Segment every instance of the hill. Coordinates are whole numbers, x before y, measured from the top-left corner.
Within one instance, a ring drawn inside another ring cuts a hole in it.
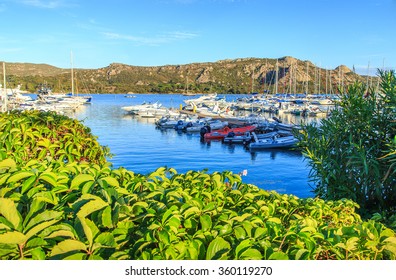
[[[277,88],[279,92],[301,93],[305,92],[314,93],[335,93],[339,87],[345,86],[357,80],[364,82],[368,80],[366,76],[360,76],[347,67],[343,65],[331,70],[320,68],[308,61],[304,61],[289,56],[278,59],[258,58],[246,58],[221,60],[216,62],[196,63],[181,65],[169,65],[148,67],[127,65],[120,63],[113,63],[106,67],[95,69],[74,69],[77,92],[88,93],[182,93],[186,92],[203,93],[209,93],[213,92],[228,93],[275,92],[276,76],[278,79]],[[52,87],[54,92],[71,92],[71,80],[70,69],[64,69],[45,64],[17,63],[6,63],[9,88],[21,84],[23,89],[34,93],[39,85],[45,83]]]

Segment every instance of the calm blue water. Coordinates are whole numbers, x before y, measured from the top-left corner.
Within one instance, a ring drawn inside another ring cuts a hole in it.
[[[146,174],[155,171],[158,167],[165,166],[175,168],[178,173],[184,173],[189,170],[199,170],[208,169],[209,173],[228,170],[237,173],[247,170],[247,175],[242,177],[244,182],[253,184],[267,190],[275,190],[281,193],[293,194],[301,198],[313,196],[308,183],[308,176],[309,170],[303,157],[299,152],[284,150],[274,150],[260,151],[252,153],[241,145],[233,145],[223,144],[219,141],[214,141],[207,143],[201,143],[199,134],[191,134],[179,133],[172,129],[163,131],[156,128],[153,120],[136,118],[125,114],[121,107],[131,105],[158,101],[165,106],[178,108],[180,104],[184,105],[183,99],[195,98],[179,95],[140,94],[133,98],[127,98],[120,94],[93,95],[92,104],[86,105],[73,116],[82,121],[85,125],[91,128],[93,134],[98,136],[98,140],[101,145],[106,145],[115,156],[109,160],[116,168],[122,166],[137,173]],[[240,96],[227,96],[227,100],[232,100]]]

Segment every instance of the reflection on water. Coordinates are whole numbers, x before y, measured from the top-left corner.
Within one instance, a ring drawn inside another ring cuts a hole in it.
[[[214,172],[231,171],[237,174],[246,169],[248,174],[242,177],[243,181],[268,190],[275,190],[282,193],[294,194],[300,197],[307,197],[312,196],[308,182],[309,171],[302,155],[298,151],[280,150],[267,150],[251,152],[248,147],[237,144],[224,144],[220,141],[202,141],[199,133],[183,133],[170,129],[165,130],[157,129],[152,118],[137,118],[126,114],[120,107],[139,104],[145,102],[159,102],[170,108],[171,101],[168,95],[150,94],[136,95],[136,98],[126,98],[121,95],[105,94],[94,96],[92,104],[84,107],[83,111],[76,113],[75,117],[91,128],[93,134],[98,136],[98,140],[102,145],[106,145],[115,156],[109,160],[115,168],[122,166],[135,172],[145,174],[155,171],[158,167],[165,166],[175,168],[180,174],[192,170]],[[172,102],[175,107],[183,103],[184,95],[172,95]],[[284,122],[299,123],[302,118],[289,115],[288,118],[279,116]]]
[[[253,161],[257,159],[258,156],[268,156],[271,160],[275,160],[277,156],[285,157],[286,158],[290,157],[291,158],[297,158],[302,159],[303,157],[301,152],[296,150],[278,149],[268,149],[266,150],[258,150],[250,151],[251,157]]]

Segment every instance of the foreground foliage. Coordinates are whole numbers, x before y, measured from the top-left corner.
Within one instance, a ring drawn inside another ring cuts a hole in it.
[[[300,136],[300,146],[308,159],[312,169],[311,178],[315,184],[315,191],[317,195],[325,199],[336,200],[342,198],[349,198],[361,205],[361,214],[368,216],[378,212],[383,216],[388,217],[396,212],[396,97],[396,77],[394,71],[387,72],[379,72],[381,81],[378,92],[373,88],[367,88],[365,84],[359,83],[349,86],[347,91],[340,96],[340,102],[329,118],[322,120],[320,124],[312,123],[304,126],[303,132]]]
[[[114,169],[102,159],[103,149],[97,143],[90,148],[96,150],[83,161],[73,160],[73,150],[66,150],[64,157],[56,158],[57,153],[62,154],[58,146],[48,147],[45,157],[27,157],[25,161],[18,151],[21,141],[12,142],[12,146],[4,144],[14,138],[2,137],[0,144],[0,259],[199,259],[396,259],[396,239],[395,232],[375,220],[363,221],[356,212],[358,205],[350,200],[325,201],[321,199],[299,199],[295,196],[266,191],[242,182],[240,176],[229,172],[208,174],[204,172],[190,171],[181,175],[171,168],[161,168],[147,175],[136,174],[123,168]],[[37,135],[43,142],[57,132],[63,123],[72,121],[66,118],[55,125],[53,119],[47,123],[53,125],[51,130]],[[16,115],[1,115],[2,122],[21,120],[30,114]],[[31,115],[45,119],[54,115],[33,113]],[[39,129],[32,122],[24,130]],[[37,145],[31,140],[32,150]],[[86,152],[83,148],[79,155]]]

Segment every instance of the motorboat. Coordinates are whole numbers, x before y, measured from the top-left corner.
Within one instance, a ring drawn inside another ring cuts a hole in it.
[[[230,128],[227,126],[222,129],[219,130],[215,130],[211,132],[208,132],[204,134],[204,138],[208,140],[217,139],[224,139],[228,134],[232,132],[236,135],[242,135],[246,133],[246,132],[250,132],[254,131],[257,127],[256,125],[251,125],[247,126],[234,128]]]
[[[252,133],[254,141],[249,144],[249,148],[252,149],[261,149],[282,148],[289,148],[293,147],[298,143],[298,139],[293,136],[283,136],[277,135],[273,137],[261,139],[258,139],[256,134],[254,132]]]

